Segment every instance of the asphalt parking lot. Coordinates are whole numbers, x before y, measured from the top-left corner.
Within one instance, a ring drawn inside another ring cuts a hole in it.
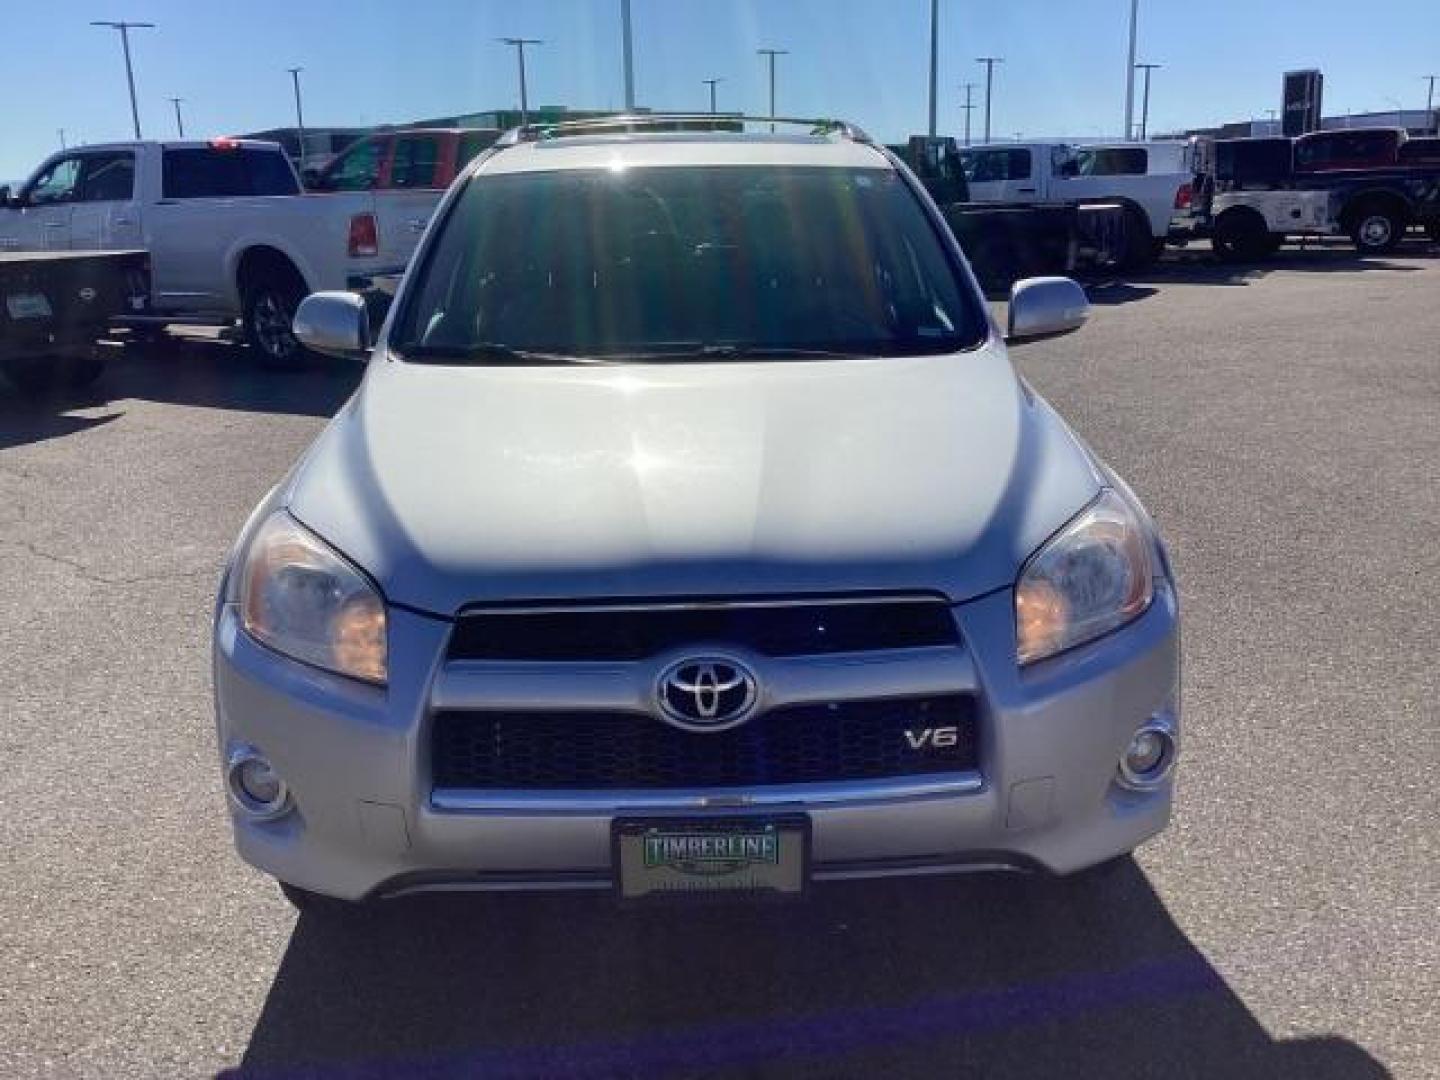
[[[1145,498],[1172,543],[1185,609],[1185,748],[1177,818],[1171,830],[1112,875],[1055,882],[1008,876],[832,887],[800,907],[688,909],[641,917],[598,900],[440,897],[405,901],[338,923],[295,916],[271,884],[233,857],[214,755],[206,634],[219,566],[242,520],[356,385],[356,367],[329,363],[290,377],[259,373],[239,348],[199,337],[153,351],[124,350],[84,402],[42,407],[0,389],[0,1076],[596,1076],[711,1075],[994,1077],[1103,1076],[1356,1078],[1440,1076],[1440,673],[1440,251],[1419,247],[1362,264],[1341,248],[1288,252],[1261,271],[1235,272],[1184,256],[1133,282],[1095,286],[1092,323],[1079,334],[1017,351],[1021,369]]]

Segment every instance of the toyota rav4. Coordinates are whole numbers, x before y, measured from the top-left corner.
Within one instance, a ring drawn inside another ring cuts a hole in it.
[[[1123,856],[1168,823],[1179,734],[1178,599],[1165,551],[1143,506],[1013,370],[1005,344],[1075,330],[1088,313],[1083,292],[1066,278],[1023,281],[1012,291],[1005,334],[993,322],[959,248],[926,193],[893,154],[844,123],[752,134],[740,123],[642,117],[513,132],[470,165],[446,194],[374,341],[360,300],[346,294],[314,294],[296,315],[295,334],[315,351],[369,358],[361,387],[243,528],[223,578],[213,634],[219,747],[238,850],[300,903],[444,889],[608,889],[626,900],[670,892],[795,893],[841,879],[1006,867],[1067,873]]]

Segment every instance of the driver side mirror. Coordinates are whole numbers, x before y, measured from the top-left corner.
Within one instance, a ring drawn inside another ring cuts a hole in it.
[[[372,347],[369,313],[364,300],[356,294],[343,291],[329,291],[311,294],[302,301],[294,317],[292,325],[295,336],[305,347],[319,353],[349,359],[364,359]]]
[[[1090,307],[1085,291],[1072,279],[1064,277],[1042,277],[1020,280],[1012,287],[1008,308],[1007,344],[1017,344],[1072,332],[1080,327],[1088,318]]]

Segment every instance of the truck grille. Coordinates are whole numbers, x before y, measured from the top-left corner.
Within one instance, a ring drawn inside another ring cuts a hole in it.
[[[727,732],[687,733],[650,716],[622,713],[476,711],[445,711],[433,716],[432,747],[433,782],[438,789],[675,789],[745,787],[814,782],[881,779],[973,770],[978,766],[977,710],[972,696],[958,694],[879,701],[849,701],[778,708]]]
[[[707,642],[749,649],[762,655],[779,657],[951,645],[959,640],[954,618],[943,600],[917,598],[894,600],[842,600],[769,604],[744,602],[632,608],[611,606],[554,610],[489,610],[461,614],[451,638],[448,655],[451,660],[618,661],[646,659],[672,648]]]

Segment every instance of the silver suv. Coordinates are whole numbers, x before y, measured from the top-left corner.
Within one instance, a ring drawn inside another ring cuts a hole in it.
[[[1083,292],[1065,278],[1017,284],[1002,337],[938,210],[896,156],[847,125],[819,124],[795,134],[746,133],[738,121],[639,120],[515,132],[464,171],[442,203],[373,345],[363,306],[345,293],[308,297],[294,327],[311,349],[370,358],[361,388],[244,527],[224,576],[213,635],[218,737],[238,850],[299,903],[440,889],[607,889],[626,899],[678,891],[802,892],[814,882],[987,867],[1072,872],[1125,854],[1168,823],[1179,734],[1177,596],[1164,550],[1142,505],[1013,371],[1005,342],[1074,330],[1087,316]]]

